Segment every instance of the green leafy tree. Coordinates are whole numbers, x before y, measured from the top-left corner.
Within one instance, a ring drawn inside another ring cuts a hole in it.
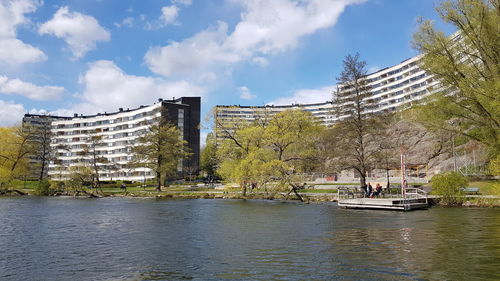
[[[160,121],[149,126],[146,133],[137,139],[138,145],[133,147],[132,150],[133,154],[139,159],[139,165],[153,170],[156,176],[157,186],[157,191],[161,191],[162,182],[169,176],[172,176],[176,174],[181,161],[190,155],[186,147],[186,143],[181,137],[179,129],[166,121]]]
[[[256,125],[252,126],[246,126],[236,130],[226,131],[226,139],[219,142],[216,153],[220,163],[217,168],[217,173],[223,177],[224,179],[238,183],[242,189],[243,196],[246,196],[247,186],[252,182],[250,177],[244,170],[244,164],[243,160],[251,155],[255,151],[260,149],[263,144],[263,139],[264,127]]]
[[[19,127],[0,128],[0,139],[2,140],[2,144],[0,147],[0,187],[6,188],[12,179],[20,177],[26,174],[29,156],[33,152],[34,148],[32,144],[29,140],[33,134],[33,128],[28,126],[26,127],[17,126]]]
[[[437,9],[439,16],[446,22],[456,27],[457,31],[454,35],[448,36],[443,32],[436,30],[432,22],[428,20],[422,22],[419,29],[414,35],[413,46],[423,54],[421,66],[427,73],[432,74],[441,84],[435,95],[420,108],[419,120],[429,128],[436,130],[446,130],[461,134],[488,146],[494,156],[500,154],[500,2],[496,0],[456,0],[454,1],[444,1]]]
[[[65,191],[73,194],[77,197],[81,193],[94,197],[92,192],[89,193],[87,188],[94,184],[95,178],[94,171],[92,167],[86,163],[80,163],[79,165],[75,165],[68,168],[68,173],[64,187]]]
[[[297,190],[303,185],[299,173],[312,170],[317,162],[319,151],[315,146],[323,129],[309,112],[297,110],[289,110],[274,115],[267,124],[257,122],[251,126],[237,130],[221,143],[218,154],[221,163],[217,171],[224,179],[239,183],[242,188],[243,195],[245,197],[249,186],[255,187],[260,186],[266,188],[271,185],[274,190],[289,190],[288,195],[293,191],[299,200],[304,200]]]
[[[217,150],[216,141],[213,133],[210,133],[207,135],[205,147],[203,149],[201,153],[200,159],[201,165],[201,170],[205,172],[208,176],[214,176],[216,171],[218,162],[217,159]]]

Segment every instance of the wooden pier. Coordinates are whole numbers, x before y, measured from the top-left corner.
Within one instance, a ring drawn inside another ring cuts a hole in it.
[[[419,209],[425,209],[429,206],[426,199],[413,199],[393,198],[355,198],[353,199],[342,199],[338,201],[338,206],[347,208],[368,209],[398,210],[403,211],[409,211]]]
[[[420,209],[425,209],[429,207],[428,200],[428,196],[426,192],[417,188],[405,188],[405,197],[381,198],[365,198],[361,197],[359,192],[353,192],[350,190],[343,190],[339,189],[338,196],[338,206],[347,208],[366,209],[395,210],[404,211],[408,211]]]

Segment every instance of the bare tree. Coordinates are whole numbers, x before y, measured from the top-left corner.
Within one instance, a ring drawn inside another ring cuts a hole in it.
[[[35,126],[31,126],[32,133],[30,137],[30,142],[33,146],[33,150],[31,155],[35,161],[38,174],[39,184],[44,180],[47,174],[47,168],[48,164],[53,158],[53,152],[50,145],[53,135],[51,131],[51,126],[50,119],[42,119],[42,122],[41,122]]]
[[[104,142],[102,141],[103,137],[96,131],[96,132],[88,135],[88,139],[87,144],[82,145],[83,150],[77,153],[89,160],[91,166],[92,172],[93,170],[92,176],[93,186],[99,190],[101,189],[100,182],[99,173],[101,169],[101,164],[105,164],[109,162],[107,158],[101,156],[102,150],[99,150],[99,148],[104,146]]]
[[[335,146],[333,149],[335,166],[340,170],[347,169],[354,169],[360,177],[360,182],[361,186],[366,186],[366,179],[368,171],[372,168],[372,161],[376,152],[378,151],[378,146],[376,145],[377,137],[384,125],[379,119],[373,118],[367,114],[372,102],[370,98],[371,94],[371,90],[366,77],[367,74],[365,61],[360,60],[359,54],[353,55],[347,55],[343,62],[343,70],[338,80],[339,86],[334,98],[335,114],[340,121],[332,128],[332,139]]]

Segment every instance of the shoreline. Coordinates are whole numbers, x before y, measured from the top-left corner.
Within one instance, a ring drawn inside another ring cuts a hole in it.
[[[106,193],[102,194],[98,193],[73,193],[63,192],[50,195],[39,195],[24,192],[21,195],[18,190],[10,190],[9,194],[0,194],[0,197],[22,197],[26,196],[35,197],[62,197],[85,198],[107,198],[111,197],[118,198],[139,198],[162,199],[244,199],[287,201],[300,201],[294,195],[290,195],[287,199],[284,194],[275,194],[274,196],[262,193],[253,193],[242,196],[240,192],[205,192],[201,191],[193,192],[175,192],[170,191],[152,192],[146,192]],[[305,203],[310,202],[337,202],[336,195],[325,193],[327,194],[309,195],[300,194],[307,199]]]
[[[32,197],[60,197],[86,199],[115,198],[139,198],[152,199],[169,200],[210,199],[250,200],[288,201],[301,202],[296,196],[290,196],[286,198],[285,194],[278,193],[273,195],[261,193],[252,193],[242,197],[241,192],[205,192],[201,191],[193,192],[174,192],[162,191],[161,193],[155,192],[146,192],[106,193],[102,194],[96,193],[68,193],[66,192],[43,196],[17,190],[9,190],[8,194],[0,194],[0,197],[23,197],[27,196]],[[471,207],[490,208],[500,208],[500,198],[487,196],[483,197],[465,197],[463,201],[459,203],[451,205],[441,203],[439,198],[429,198],[430,202],[429,206],[446,207],[462,207],[467,208]],[[330,193],[321,193],[313,194],[301,193],[302,197],[305,199],[303,203],[307,204],[312,203],[325,203],[338,202],[337,195]]]

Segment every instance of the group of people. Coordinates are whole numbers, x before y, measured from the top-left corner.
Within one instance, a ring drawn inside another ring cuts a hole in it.
[[[380,195],[382,191],[382,187],[381,185],[377,183],[375,189],[375,191],[373,188],[370,183],[366,184],[368,185],[362,186],[362,188],[364,192],[364,197],[367,198],[373,198]]]

